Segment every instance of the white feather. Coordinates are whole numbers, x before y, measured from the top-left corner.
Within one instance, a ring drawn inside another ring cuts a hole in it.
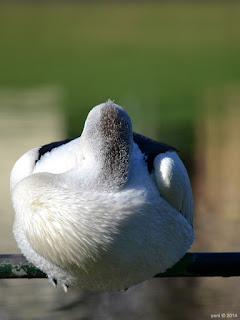
[[[122,188],[115,188],[122,181],[117,175],[107,176],[105,181],[102,176],[106,174],[101,164],[102,150],[97,146],[95,151],[87,147],[95,142],[86,140],[92,137],[86,134],[86,127],[89,123],[88,117],[82,136],[43,155],[35,166],[39,149],[35,149],[28,152],[16,162],[11,174],[11,191],[13,205],[16,213],[13,231],[19,247],[28,260],[47,273],[51,281],[55,279],[65,288],[70,285],[74,285],[91,290],[115,290],[124,289],[150,278],[174,265],[186,252],[192,244],[194,236],[192,228],[185,218],[167,201],[159,195],[159,191],[153,174],[149,174],[144,156],[136,144],[131,140],[128,178]],[[106,104],[102,104],[95,115],[93,110],[91,114],[97,118],[100,111]],[[97,141],[100,145],[104,147],[104,141]],[[98,157],[93,157],[94,152],[98,152]],[[114,176],[121,180],[114,181]],[[117,108],[112,102],[106,102],[112,105]],[[129,121],[126,114],[125,120]]]
[[[157,156],[154,161],[154,171],[157,185],[161,196],[173,206],[176,210],[181,212],[192,226],[193,214],[193,200],[191,186],[189,178],[185,167],[175,151],[170,151],[168,152],[162,153]]]

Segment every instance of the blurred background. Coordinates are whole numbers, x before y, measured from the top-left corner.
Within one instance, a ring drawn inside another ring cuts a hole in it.
[[[240,183],[240,164],[240,5],[238,1],[178,1],[174,2],[148,1],[133,2],[125,1],[98,2],[86,1],[5,1],[0,3],[0,146],[1,150],[0,167],[1,172],[0,189],[0,253],[20,253],[11,233],[14,216],[9,193],[9,177],[12,166],[21,155],[30,149],[60,139],[80,135],[88,112],[94,106],[110,98],[125,108],[132,120],[134,130],[159,141],[163,141],[177,148],[190,176],[194,197],[194,224],[196,239],[190,251],[239,251],[240,209],[239,195]],[[0,319],[103,319],[148,320],[209,319],[214,313],[237,313],[240,318],[240,278],[178,278],[172,279],[153,279],[123,292],[112,293],[106,292],[95,293],[71,288],[67,295],[59,288],[55,291],[47,280],[0,280]]]

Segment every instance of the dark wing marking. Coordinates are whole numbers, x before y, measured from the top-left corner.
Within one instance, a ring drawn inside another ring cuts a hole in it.
[[[168,151],[177,151],[175,148],[168,145],[164,143],[153,140],[137,133],[133,132],[133,139],[140,149],[146,156],[146,160],[148,167],[148,171],[151,172],[153,168],[153,163],[155,158],[158,154],[167,152]]]
[[[71,141],[75,139],[76,138],[71,138],[73,139],[67,139],[60,141],[50,143],[45,145],[41,147],[40,148],[38,152],[38,159],[34,162],[37,163],[44,154],[51,151],[51,150],[60,146],[66,144]]]

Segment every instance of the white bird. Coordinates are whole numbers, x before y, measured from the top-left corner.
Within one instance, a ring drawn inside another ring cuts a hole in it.
[[[133,132],[130,118],[123,108],[109,100],[92,109],[88,115],[81,137],[52,143],[25,153],[16,163],[12,169],[10,181],[12,201],[15,212],[15,220],[13,230],[18,246],[27,259],[47,274],[53,284],[59,283],[66,290],[68,286],[76,286],[91,290],[116,290],[125,289],[165,271],[179,261],[190,247],[194,238],[192,223],[193,204],[191,187],[187,172],[175,149],[165,144],[157,142]]]

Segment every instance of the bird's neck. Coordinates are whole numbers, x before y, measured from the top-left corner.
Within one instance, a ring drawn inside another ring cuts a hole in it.
[[[119,144],[116,143],[108,145],[105,144],[104,148],[101,152],[101,159],[95,159],[98,163],[98,171],[97,169],[98,176],[102,185],[106,185],[110,190],[120,189],[125,186],[128,180],[130,163],[130,153],[129,146],[119,143]]]

